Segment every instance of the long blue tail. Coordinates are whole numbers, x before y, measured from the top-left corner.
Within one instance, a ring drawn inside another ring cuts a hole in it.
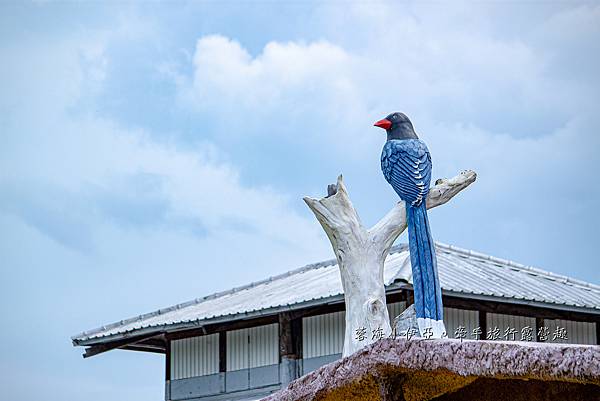
[[[443,323],[443,309],[440,284],[438,276],[435,249],[429,226],[425,201],[422,201],[419,206],[412,206],[408,201],[406,205],[410,254],[413,277],[414,299],[417,318],[422,335],[427,337],[424,331],[430,332],[432,337],[440,338],[446,335]]]

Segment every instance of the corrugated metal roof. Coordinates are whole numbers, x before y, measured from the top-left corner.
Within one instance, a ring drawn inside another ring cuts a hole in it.
[[[200,326],[209,322],[229,320],[235,317],[272,313],[278,310],[328,302],[343,295],[341,281],[336,261],[332,260],[310,265],[254,283],[194,300],[82,333],[72,338],[75,345],[89,345],[111,339],[156,331],[181,329]],[[467,297],[501,298],[504,302],[524,303],[600,314],[600,286],[526,266],[510,261],[436,242],[440,282],[444,293]],[[385,262],[384,281],[388,288],[396,283],[412,283],[409,252],[405,244],[394,246]]]

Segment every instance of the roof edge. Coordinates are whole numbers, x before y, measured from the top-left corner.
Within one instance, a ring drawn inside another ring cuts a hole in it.
[[[308,264],[292,270],[260,280],[226,290],[217,292],[185,302],[126,319],[89,330],[84,331],[71,337],[74,346],[82,345],[93,336],[104,331],[119,327],[193,305],[212,299],[217,298],[254,287],[304,271],[331,266],[337,263],[337,259],[329,259],[321,262]],[[529,266],[505,259],[499,258],[482,253],[435,241],[436,248],[440,248],[466,256],[505,265],[549,279],[591,290],[600,292],[600,285],[594,284],[549,272],[535,267]],[[594,309],[565,305],[567,309],[586,313],[597,313],[598,309]],[[391,247],[389,255],[401,252],[408,249],[408,244],[402,243]],[[537,302],[542,308],[551,306],[556,309],[561,309],[559,304],[537,301],[525,301],[529,302]],[[226,321],[233,316],[248,314],[243,313],[234,315],[225,315]],[[113,336],[97,336],[92,339],[108,338]],[[168,324],[157,326],[149,326],[147,328],[169,326],[174,326]],[[212,321],[212,317],[204,320],[205,322]],[[302,302],[294,305],[303,305],[306,303]],[[471,294],[474,299],[476,294]],[[324,299],[320,297],[317,301]],[[500,298],[508,300],[510,298]],[[129,333],[134,331],[123,332]],[[264,309],[269,310],[274,308]]]
[[[71,340],[75,341],[95,334],[104,331],[125,325],[131,323],[144,320],[148,318],[197,304],[203,301],[217,298],[240,291],[251,288],[282,278],[308,270],[330,266],[338,262],[334,259],[330,259],[325,261],[308,264],[299,268],[293,269],[286,272],[240,286],[221,291],[215,292],[211,294],[165,308],[160,309],[123,320],[105,325],[89,330],[84,331],[71,337]]]
[[[343,294],[337,294],[328,297],[315,299],[293,304],[282,305],[254,311],[225,315],[199,320],[190,320],[169,324],[153,325],[120,333],[116,333],[112,335],[81,339],[72,339],[73,346],[88,346],[105,343],[129,337],[152,333],[168,332],[172,333],[179,331],[202,327],[209,324],[216,324],[231,321],[236,321],[268,315],[273,315],[283,311],[292,311],[316,305],[329,304],[342,302],[344,298]],[[530,300],[510,298],[502,298],[503,303],[512,304],[588,314],[600,316],[600,307],[595,309]],[[499,298],[491,295],[466,293],[448,290],[442,290],[443,295],[453,296],[457,298],[498,302]],[[403,282],[396,282],[386,286],[386,295],[397,293],[403,289],[411,289],[413,285]]]
[[[532,266],[526,265],[510,260],[496,257],[476,251],[470,250],[447,244],[435,241],[436,247],[445,248],[463,255],[476,257],[480,259],[502,264],[522,270],[538,274],[538,275],[547,277],[547,278],[567,284],[572,284],[587,289],[594,290],[600,292],[600,285],[596,285],[582,280],[576,279],[571,277],[550,272],[546,270]]]

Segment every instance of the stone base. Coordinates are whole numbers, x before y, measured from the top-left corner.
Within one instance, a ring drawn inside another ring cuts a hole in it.
[[[421,339],[383,339],[346,358],[329,364],[294,381],[286,388],[264,399],[269,401],[282,400],[398,400],[414,401],[503,400],[512,401],[553,400],[600,400],[600,347],[596,346],[515,342],[479,341],[444,339],[429,340]]]

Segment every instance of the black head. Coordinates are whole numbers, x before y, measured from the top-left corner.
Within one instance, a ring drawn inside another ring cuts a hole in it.
[[[412,123],[406,115],[400,112],[397,112],[390,114],[385,118],[375,123],[375,126],[385,129],[387,133],[388,139],[405,139],[418,138],[414,130]]]

